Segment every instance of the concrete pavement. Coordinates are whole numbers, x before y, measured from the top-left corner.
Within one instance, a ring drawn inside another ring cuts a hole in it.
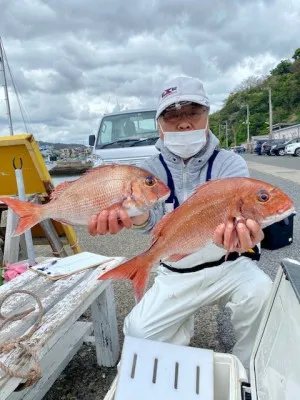
[[[255,162],[247,160],[247,164],[250,170],[252,170],[269,175],[270,175],[291,181],[296,183],[300,185],[300,170],[289,168],[272,165],[268,165],[264,163]]]

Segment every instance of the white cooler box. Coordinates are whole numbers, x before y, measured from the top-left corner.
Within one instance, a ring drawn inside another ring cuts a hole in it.
[[[278,271],[274,284],[272,293],[258,332],[252,355],[250,370],[251,376],[251,388],[248,382],[245,369],[237,358],[230,354],[216,353],[210,350],[188,347],[129,337],[125,337],[119,372],[104,400],[247,400],[300,400],[300,263],[290,259],[284,259]]]

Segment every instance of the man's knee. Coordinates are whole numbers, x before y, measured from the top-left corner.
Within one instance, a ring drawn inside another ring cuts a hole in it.
[[[272,289],[272,281],[269,276],[261,271],[254,271],[253,279],[246,280],[238,286],[237,290],[233,293],[227,304],[231,309],[241,310],[243,314],[248,313],[253,313],[258,314],[264,308],[267,302],[270,297],[270,293]]]
[[[125,318],[124,322],[123,331],[124,335],[140,338],[147,338],[147,330],[143,323],[143,319],[135,317],[134,316],[130,314]]]
[[[266,275],[258,279],[253,282],[248,286],[246,294],[248,307],[253,308],[257,310],[262,310],[268,302],[272,288],[273,283],[269,277]]]

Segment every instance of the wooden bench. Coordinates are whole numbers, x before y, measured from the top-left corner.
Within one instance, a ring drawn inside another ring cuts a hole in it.
[[[110,281],[102,281],[96,280],[103,271],[103,265],[76,274],[64,279],[52,281],[31,271],[27,271],[18,277],[0,287],[0,299],[12,290],[26,289],[33,292],[40,297],[44,310],[44,314],[41,325],[25,344],[36,347],[41,369],[41,378],[33,385],[21,391],[15,391],[23,379],[8,376],[0,368],[0,400],[34,400],[42,399],[57,378],[84,342],[90,342],[95,343],[98,365],[108,367],[113,366],[117,363],[120,351],[117,327],[113,289]],[[38,309],[36,302],[32,297],[25,294],[17,294],[8,298],[4,303],[1,311],[4,316],[18,313],[36,305],[35,311],[21,320],[10,323],[4,326],[0,332],[0,344],[7,343],[17,337],[23,336],[33,325],[37,319]],[[16,348],[6,354],[0,354],[0,361],[15,371],[28,372],[33,363],[21,348]],[[78,321],[79,317],[91,306],[92,313],[92,322]],[[124,258],[118,257],[105,264],[106,270],[123,262]]]

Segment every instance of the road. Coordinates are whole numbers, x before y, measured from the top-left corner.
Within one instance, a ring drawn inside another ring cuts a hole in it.
[[[255,171],[261,173],[262,171],[267,174],[276,177],[280,177],[287,180],[291,181],[297,184],[300,184],[300,157],[285,156],[281,157],[273,156],[275,157],[265,156],[259,156],[251,154],[246,154],[242,156],[247,162],[248,166],[250,170]]]
[[[268,165],[268,166],[272,165],[278,167],[289,168],[293,169],[300,170],[300,157],[287,156],[268,156],[266,155],[260,156],[253,154],[247,154],[247,153],[242,156],[247,160],[245,161],[247,161],[259,163]]]
[[[45,397],[45,400],[68,399],[80,399],[91,400],[96,398],[100,400],[103,399],[116,373],[116,369],[101,368],[97,366],[96,361],[95,349],[91,346],[84,345],[70,363]],[[250,169],[251,176],[258,179],[264,180],[281,188],[294,200],[296,209],[300,211],[300,179],[299,174],[300,158],[286,157],[272,157],[251,155],[247,154],[243,156],[247,162]],[[232,330],[228,312],[215,306],[201,308],[195,317],[195,335],[191,342],[191,346],[207,348],[222,352],[230,352],[234,341],[234,335]],[[93,238],[88,235],[85,227],[77,227],[76,231],[83,250],[113,256],[118,255],[132,257],[145,249],[148,245],[148,238],[131,231],[124,231],[117,235]],[[299,214],[294,218],[294,243],[281,249],[271,251],[263,249],[261,259],[259,263],[260,267],[274,280],[280,261],[285,257],[294,258],[300,260],[299,250],[300,244],[300,227]],[[119,334],[122,342],[123,337],[122,328],[124,318],[130,311],[134,305],[131,284],[125,281],[114,282],[116,298]],[[150,285],[153,281],[154,274],[152,274]]]

